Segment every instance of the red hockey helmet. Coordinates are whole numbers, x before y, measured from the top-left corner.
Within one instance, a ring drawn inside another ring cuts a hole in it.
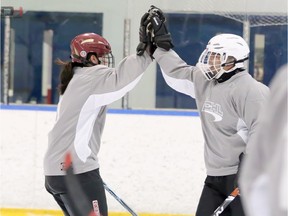
[[[108,66],[113,66],[114,62],[110,44],[109,44],[107,40],[99,35],[94,33],[85,33],[83,34],[78,35],[71,41],[70,45],[71,51],[71,56],[72,62],[74,62],[86,64],[87,62],[87,57],[89,53],[95,53],[98,59],[100,60],[101,64],[104,64]]]

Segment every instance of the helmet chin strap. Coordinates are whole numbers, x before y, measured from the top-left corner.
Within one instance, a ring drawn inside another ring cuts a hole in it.
[[[237,69],[236,64],[238,63],[242,63],[250,58],[247,57],[246,58],[236,61],[232,61],[221,64],[221,69],[217,74],[215,77],[215,79],[217,79],[218,80],[224,73],[228,73],[227,74],[232,72],[235,72]],[[224,70],[223,67],[228,66],[230,65],[234,65],[233,67],[228,70]],[[231,74],[231,76],[229,78],[233,75]],[[233,74],[234,75],[236,73]]]
[[[242,63],[250,58],[248,57],[245,58],[237,61],[227,62],[222,64],[221,66],[223,67],[234,64],[235,65],[238,63]]]

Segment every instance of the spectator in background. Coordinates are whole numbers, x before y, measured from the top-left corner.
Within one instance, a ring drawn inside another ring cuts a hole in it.
[[[65,184],[65,155],[69,152],[72,157],[74,172],[85,194],[86,194],[92,209],[92,201],[95,209],[99,207],[100,213],[103,216],[107,216],[108,212],[106,198],[102,180],[99,171],[98,154],[100,147],[101,137],[104,127],[107,108],[107,105],[119,99],[129,91],[132,90],[142,77],[143,73],[152,61],[149,55],[144,51],[142,56],[134,55],[129,56],[122,60],[116,68],[113,68],[114,61],[110,45],[107,40],[95,33],[87,33],[76,36],[71,42],[71,62],[57,61],[63,68],[60,77],[60,82],[59,86],[60,98],[57,109],[57,118],[54,126],[50,132],[48,138],[48,148],[44,160],[45,186],[47,190],[54,198],[66,216],[75,216],[75,210],[67,191]]]
[[[287,185],[288,180],[287,176],[287,107],[287,65],[285,65],[277,72],[272,81],[270,86],[271,94],[266,105],[262,110],[260,127],[258,127],[255,142],[251,147],[249,154],[245,157],[241,171],[240,180],[241,195],[247,215],[248,216],[287,216],[287,192],[288,194]]]

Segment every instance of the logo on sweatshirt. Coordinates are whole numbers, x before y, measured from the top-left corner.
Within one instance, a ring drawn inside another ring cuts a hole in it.
[[[221,107],[221,105],[210,101],[205,101],[202,108],[202,112],[205,112],[212,115],[214,118],[214,122],[217,122],[222,120],[223,118],[223,113]]]

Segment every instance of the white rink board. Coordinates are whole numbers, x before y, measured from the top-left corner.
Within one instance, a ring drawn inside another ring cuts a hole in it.
[[[136,212],[194,214],[196,209],[205,176],[205,170],[203,158],[203,139],[199,117],[189,116],[132,114],[114,114],[108,113],[99,155],[100,161],[100,169],[103,179],[112,190],[119,196]],[[43,159],[47,144],[47,134],[53,125],[56,112],[50,111],[0,110],[1,123],[0,166],[1,170],[0,177],[0,206],[6,208],[59,209],[54,200],[44,189],[44,179],[42,167]],[[125,212],[124,208],[107,192],[108,203],[110,212]]]

